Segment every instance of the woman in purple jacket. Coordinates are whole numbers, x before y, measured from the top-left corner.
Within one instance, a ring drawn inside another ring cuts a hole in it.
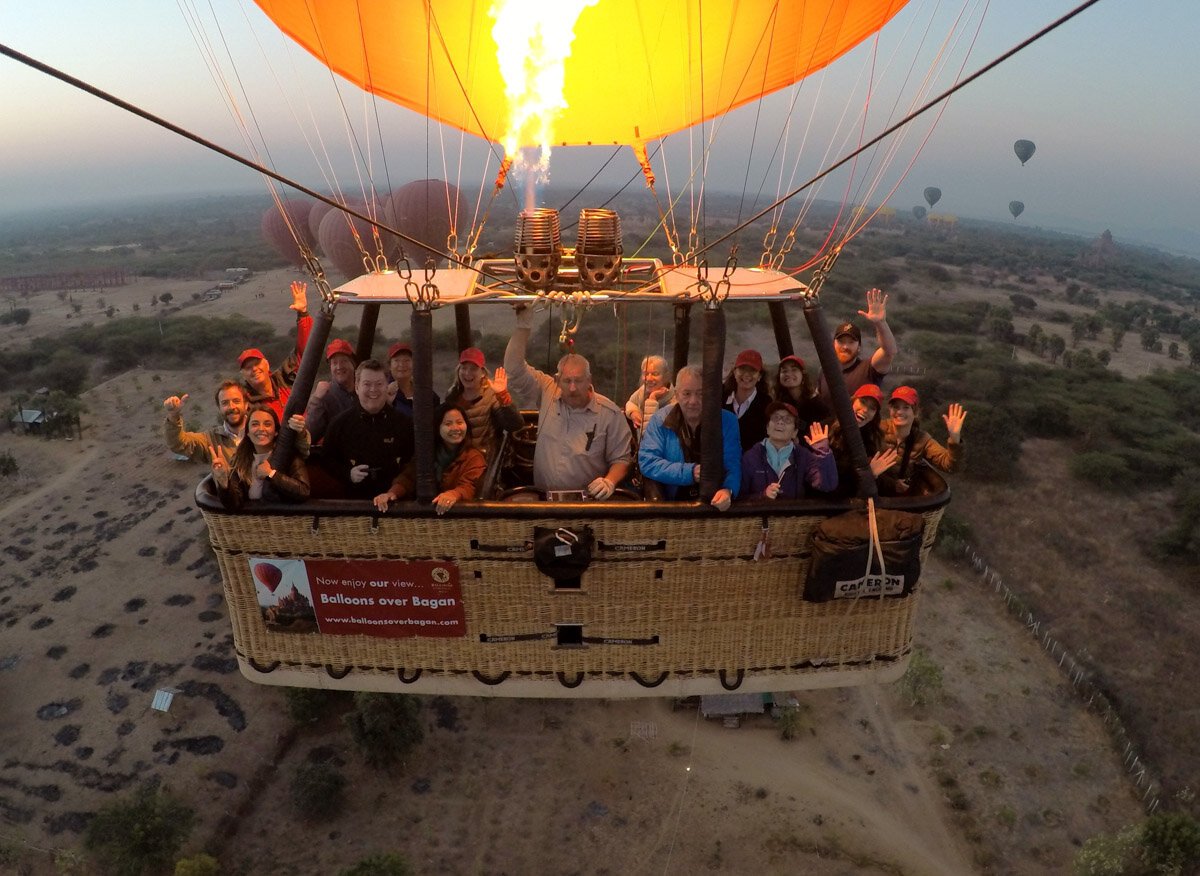
[[[805,486],[823,492],[835,490],[838,481],[836,465],[828,441],[828,427],[818,422],[811,425],[807,437],[808,448],[797,441],[799,418],[796,408],[785,402],[773,402],[765,411],[767,438],[753,445],[743,456],[739,498],[796,499],[805,496]]]

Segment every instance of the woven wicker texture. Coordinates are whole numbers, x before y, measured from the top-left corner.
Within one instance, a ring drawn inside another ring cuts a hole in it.
[[[780,513],[767,519],[773,559],[750,560],[762,534],[764,517],[660,518],[635,520],[375,518],[347,516],[320,518],[264,515],[242,516],[204,512],[229,604],[237,653],[259,664],[373,671],[478,672],[493,678],[505,673],[627,674],[653,679],[664,673],[762,672],[813,673],[905,656],[910,649],[919,590],[910,597],[810,603],[801,598],[812,531],[821,517]],[[263,622],[247,557],[442,560],[457,562],[468,633],[460,638],[393,638],[270,631]],[[593,561],[578,590],[559,589],[535,568],[529,543],[535,526],[570,526],[590,524],[598,541]],[[596,643],[558,646],[555,636],[557,624],[579,625],[588,639],[658,640],[655,644]],[[927,512],[923,555],[931,548],[943,508]],[[483,638],[543,634],[548,638],[498,643]]]

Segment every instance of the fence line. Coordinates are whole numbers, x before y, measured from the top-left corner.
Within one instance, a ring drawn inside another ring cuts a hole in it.
[[[1117,710],[1105,694],[1090,678],[1090,674],[1070,650],[1041,627],[1041,622],[1016,592],[1007,586],[998,572],[991,568],[979,553],[964,540],[947,536],[944,543],[949,552],[960,554],[1003,601],[1010,614],[1021,621],[1050,656],[1058,658],[1058,665],[1070,681],[1073,689],[1086,706],[1101,717],[1117,750],[1123,754],[1123,764],[1127,774],[1142,793],[1141,799],[1147,814],[1152,814],[1159,806],[1159,793],[1161,785],[1150,775],[1151,767],[1142,760]]]

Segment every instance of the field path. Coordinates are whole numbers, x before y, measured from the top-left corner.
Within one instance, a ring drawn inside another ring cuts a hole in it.
[[[79,452],[54,478],[39,488],[13,497],[7,502],[0,506],[0,521],[8,519],[18,512],[47,497],[54,498],[54,494],[61,495],[69,491],[62,488],[81,483],[81,473],[96,460],[99,454],[99,446],[94,444]]]

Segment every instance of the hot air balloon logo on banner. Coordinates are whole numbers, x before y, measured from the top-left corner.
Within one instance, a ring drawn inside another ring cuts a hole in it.
[[[364,635],[389,638],[414,637],[453,637],[465,635],[465,613],[457,566],[451,563],[427,561],[306,560],[251,557],[248,561],[264,623],[270,632]]]

